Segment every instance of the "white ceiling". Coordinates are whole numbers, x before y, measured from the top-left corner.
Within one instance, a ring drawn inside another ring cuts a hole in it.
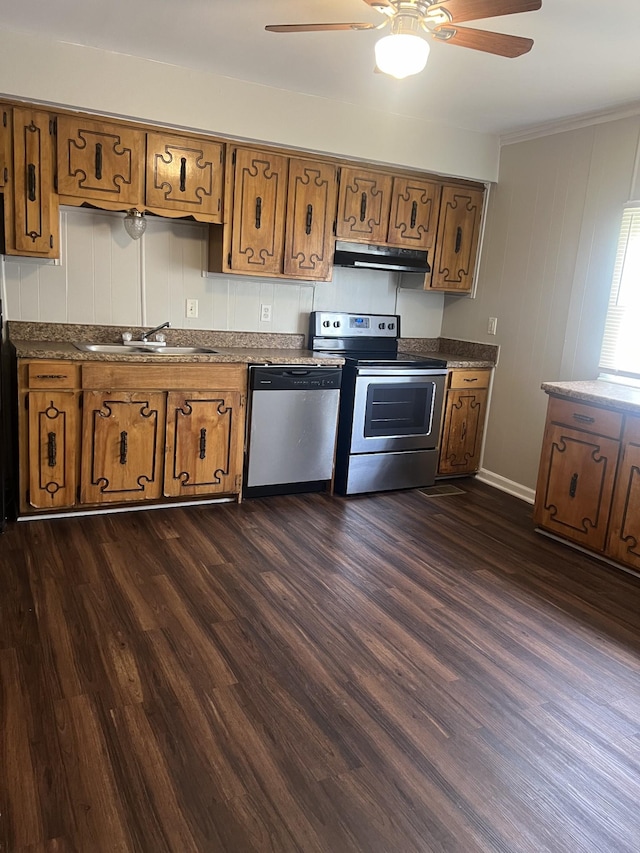
[[[373,30],[280,35],[264,32],[265,24],[340,21],[381,22],[380,14],[360,0],[107,0],[58,0],[53,4],[36,0],[4,0],[0,6],[0,28],[38,33],[51,39],[97,47],[207,71],[244,80],[368,106],[484,132],[504,133],[551,121],[640,102],[640,1],[618,0],[608,6],[591,0],[544,0],[540,10],[465,25],[534,38],[533,51],[517,59],[506,59],[451,45],[433,42],[427,69],[420,75],[400,82],[374,72],[373,46],[379,35]]]

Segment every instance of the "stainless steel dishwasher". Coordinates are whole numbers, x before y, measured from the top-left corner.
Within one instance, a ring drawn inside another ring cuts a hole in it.
[[[273,367],[252,366],[249,370],[249,389],[248,437],[244,490],[245,497],[324,490],[332,479],[341,377],[342,370],[338,367],[288,365]]]

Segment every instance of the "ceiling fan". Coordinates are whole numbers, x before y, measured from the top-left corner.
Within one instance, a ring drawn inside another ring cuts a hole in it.
[[[460,22],[479,20],[541,9],[542,0],[363,0],[366,4],[386,17],[380,25],[365,22],[286,24],[265,26],[266,31],[280,33],[382,29],[389,26],[389,34],[377,42],[375,47],[377,69],[400,78],[417,73],[425,67],[430,47],[424,37],[425,33],[437,41],[449,43],[509,58],[513,58],[528,52],[533,44],[533,39],[459,26]]]

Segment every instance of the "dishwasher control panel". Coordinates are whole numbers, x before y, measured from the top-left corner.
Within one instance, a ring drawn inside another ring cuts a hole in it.
[[[257,391],[297,390],[318,389],[339,389],[341,384],[342,369],[338,367],[288,367],[284,368],[274,367],[251,367],[251,391]]]

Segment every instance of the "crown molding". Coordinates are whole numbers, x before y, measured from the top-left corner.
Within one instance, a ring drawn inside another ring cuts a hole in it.
[[[611,109],[574,116],[559,120],[529,127],[501,135],[499,139],[500,147],[558,133],[570,131],[594,125],[640,115],[640,101]]]

